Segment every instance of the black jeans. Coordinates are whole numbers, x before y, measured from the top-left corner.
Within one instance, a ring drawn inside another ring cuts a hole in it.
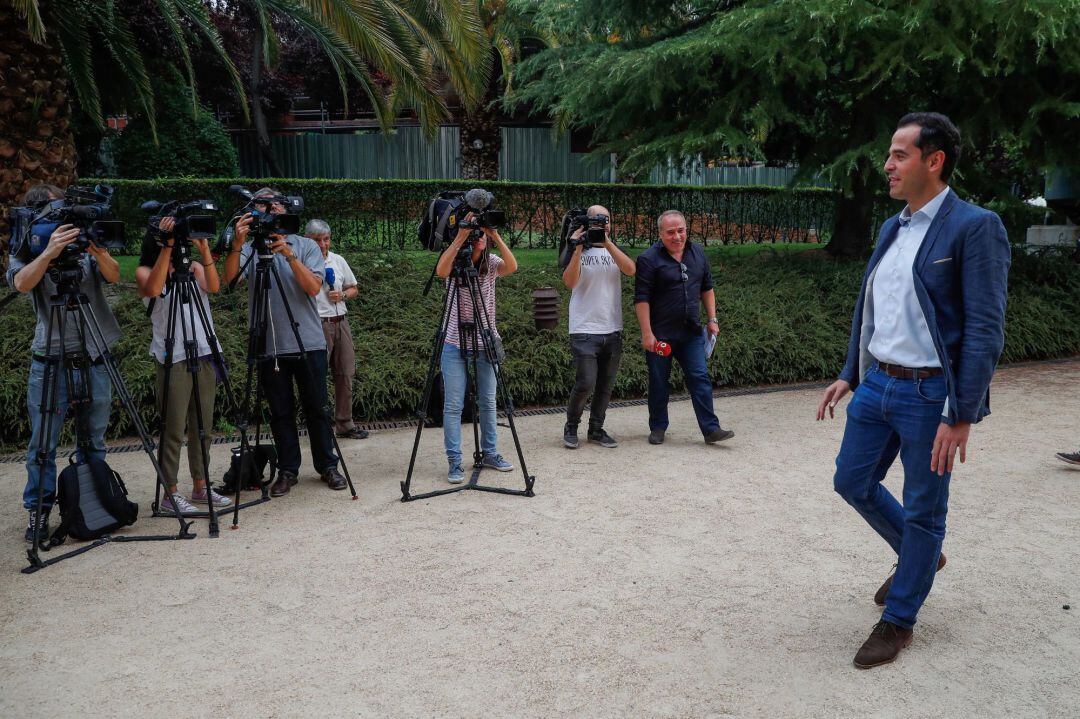
[[[275,359],[265,360],[260,367],[260,379],[270,415],[270,426],[278,456],[279,470],[298,473],[302,461],[296,422],[296,406],[293,389],[294,381],[306,417],[308,434],[314,467],[321,474],[337,466],[338,461],[333,448],[332,426],[328,418],[326,377],[327,373],[327,355],[325,350],[308,351],[304,357],[276,359],[278,371],[275,371]]]
[[[576,368],[576,381],[571,393],[567,410],[567,423],[576,426],[580,421],[587,400],[592,393],[589,424],[589,430],[600,430],[603,426],[615,379],[621,359],[623,342],[621,331],[608,334],[571,334],[571,348]]]

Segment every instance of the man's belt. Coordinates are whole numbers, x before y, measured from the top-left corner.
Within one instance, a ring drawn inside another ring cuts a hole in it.
[[[897,378],[918,380],[924,378],[928,378],[942,375],[943,371],[940,367],[911,368],[879,361],[878,364],[882,371],[891,377]]]
[[[346,315],[339,315],[332,317],[323,317],[321,322],[332,324],[339,323],[345,320]]]
[[[77,368],[89,365],[100,365],[104,364],[104,357],[101,356],[91,361],[87,355],[73,355],[69,354],[65,355],[66,365],[71,368]],[[59,356],[50,357],[39,353],[33,353],[31,358],[35,361],[48,364],[55,364],[59,362]]]

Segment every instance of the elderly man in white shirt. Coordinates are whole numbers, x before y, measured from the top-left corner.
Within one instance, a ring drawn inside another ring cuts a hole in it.
[[[328,363],[334,385],[335,409],[335,432],[339,438],[362,439],[369,437],[368,431],[356,426],[352,417],[352,383],[355,372],[355,350],[345,303],[358,295],[357,281],[346,260],[340,255],[330,252],[331,232],[328,223],[320,219],[313,219],[305,226],[305,236],[315,241],[324,256],[326,270],[322,287],[316,297],[317,305],[327,343]]]

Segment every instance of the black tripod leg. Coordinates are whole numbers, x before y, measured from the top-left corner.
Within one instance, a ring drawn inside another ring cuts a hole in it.
[[[427,410],[433,389],[436,365],[439,359],[446,336],[447,311],[452,295],[456,295],[456,286],[452,284],[444,294],[442,311],[440,315],[440,322],[436,329],[433,340],[424,387],[420,404],[416,412],[418,422],[409,461],[406,479],[400,483],[403,502],[408,500],[410,496],[411,479],[414,469],[421,436],[427,420]]]
[[[208,510],[208,532],[211,537],[219,537],[219,525],[217,513],[213,500],[213,491],[210,483],[209,466],[209,455],[206,446],[209,438],[203,419],[203,410],[200,383],[201,367],[198,354],[198,345],[196,337],[194,305],[202,306],[194,280],[188,274],[188,278],[180,283],[181,309],[187,304],[188,316],[180,315],[182,337],[184,342],[186,369],[189,375],[191,386],[191,398],[194,403],[200,462],[203,474]],[[204,337],[208,329],[204,326]]]
[[[26,551],[30,567],[37,568],[45,566],[39,555],[43,538],[41,534],[41,516],[44,503],[45,466],[48,461],[49,447],[53,447],[52,437],[53,421],[56,413],[58,388],[57,372],[62,365],[54,364],[54,360],[46,360],[39,402],[39,427],[37,447],[33,454],[38,470],[38,484],[35,502],[35,519],[31,547]],[[52,331],[55,323],[60,327],[61,358],[65,341],[63,310],[55,302],[51,305],[46,335],[46,357],[51,357],[52,349]],[[55,503],[55,488],[53,494]],[[55,456],[53,462],[55,468]]]
[[[176,301],[175,287],[170,287],[166,328],[164,372],[160,402],[160,428],[157,455],[158,465],[163,464],[163,460],[166,429],[168,425],[168,412],[171,383],[171,371],[174,363],[172,350],[175,341]],[[166,516],[161,514],[161,507],[162,487],[161,483],[155,482],[155,498],[152,509],[155,516]],[[170,501],[174,507],[174,512],[178,512],[171,497]],[[164,487],[166,494],[168,494],[168,488]]]

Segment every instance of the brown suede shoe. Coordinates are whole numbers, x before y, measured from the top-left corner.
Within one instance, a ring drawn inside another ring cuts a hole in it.
[[[270,493],[272,497],[279,497],[288,494],[292,486],[298,484],[298,479],[295,473],[288,471],[280,471],[277,476],[276,480],[270,488]]]
[[[885,581],[877,591],[874,596],[874,602],[879,606],[884,606],[888,592],[890,590],[894,574],[891,574]],[[946,556],[942,553],[939,557],[937,571],[941,571],[946,563]]]
[[[866,669],[889,663],[895,660],[901,650],[911,643],[913,631],[899,626],[885,620],[881,620],[876,624],[869,637],[858,651],[854,659],[854,666],[861,669]]]

